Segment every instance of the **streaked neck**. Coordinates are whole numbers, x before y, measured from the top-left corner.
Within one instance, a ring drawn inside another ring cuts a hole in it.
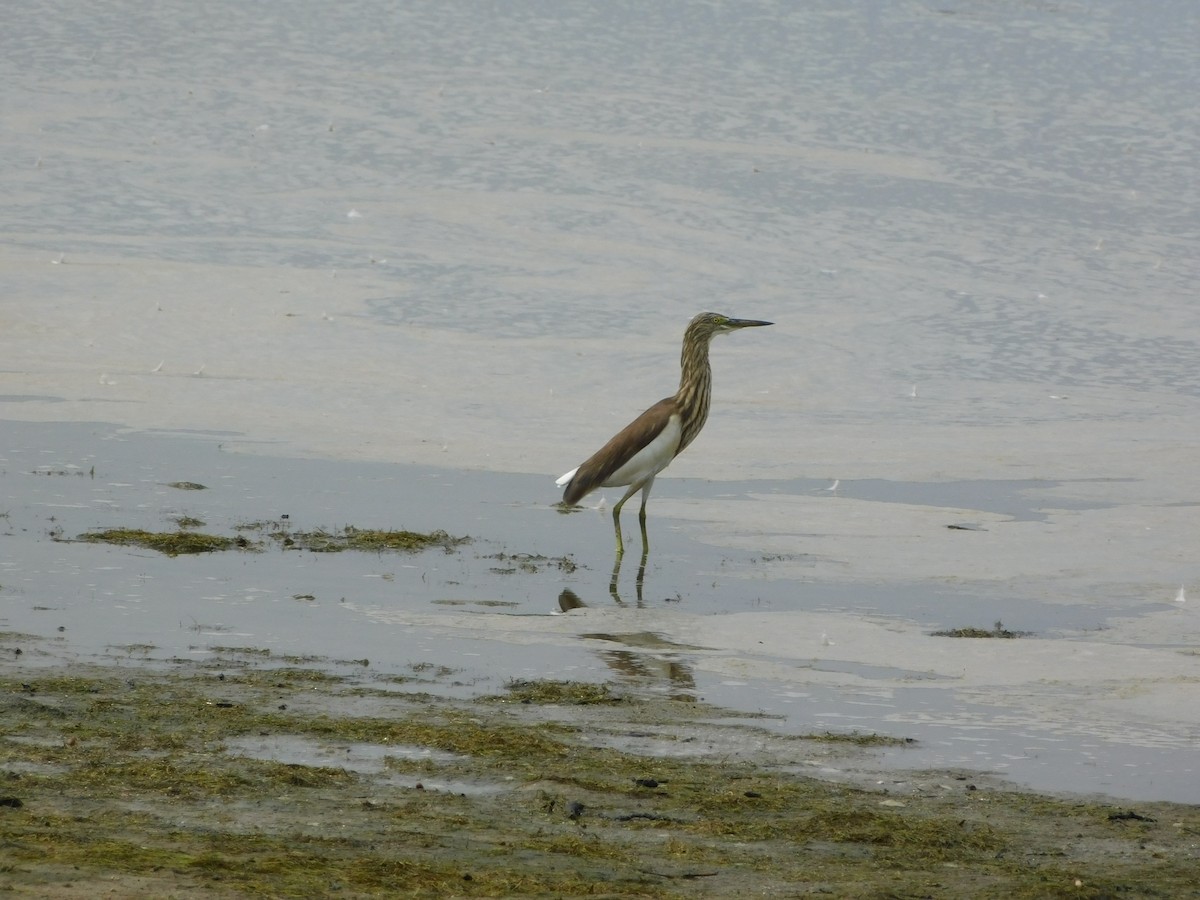
[[[682,429],[680,444],[677,452],[681,452],[697,435],[705,423],[709,411],[711,392],[711,369],[709,361],[709,341],[698,341],[690,349],[686,340],[681,360],[681,377],[679,389],[675,398],[680,413]]]

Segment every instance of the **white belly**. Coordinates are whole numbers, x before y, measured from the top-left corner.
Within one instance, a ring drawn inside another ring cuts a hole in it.
[[[680,441],[681,427],[679,415],[672,415],[663,431],[602,483],[604,487],[627,486],[644,482],[656,475],[668,466],[674,457]]]

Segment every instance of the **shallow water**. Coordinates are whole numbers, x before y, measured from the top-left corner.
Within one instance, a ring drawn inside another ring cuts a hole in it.
[[[1200,739],[1196,713],[1200,400],[1198,108],[1183,101],[1200,81],[1200,22],[1191,3],[962,3],[926,4],[508,5],[297,3],[275,9],[161,3],[148,12],[41,1],[8,9],[0,43],[5,154],[0,159],[0,420],[3,625],[87,652],[122,646],[116,656],[211,654],[221,645],[369,663],[380,673],[452,659],[464,693],[509,677],[604,677],[786,715],[779,726],[804,730],[833,720],[921,737],[931,763],[996,767],[1025,783],[1179,799],[1196,782],[1179,756]],[[715,405],[704,434],[654,488],[651,552],[639,591],[636,551],[613,588],[608,512],[557,513],[553,481],[674,384],[681,326],[703,308],[777,322],[714,345]],[[186,513],[220,528],[287,515],[295,527],[439,527],[474,539],[458,553],[410,557],[280,552],[169,559],[141,551],[52,541],[104,524],[165,529]],[[959,642],[927,637],[935,628],[990,627],[997,620],[1040,639]],[[208,485],[199,493],[164,486],[183,479]]]
[[[628,687],[767,715],[764,726],[789,732],[874,731],[918,739],[918,747],[889,755],[888,766],[947,767],[998,773],[1032,786],[1139,797],[1184,796],[1195,778],[1188,730],[1097,727],[1002,703],[919,655],[901,655],[898,664],[873,663],[869,645],[839,658],[845,623],[864,618],[929,630],[966,625],[990,627],[993,616],[1039,640],[1080,641],[1129,609],[1054,603],[918,583],[846,584],[773,577],[753,553],[711,550],[666,517],[651,518],[653,549],[638,600],[635,549],[625,562],[615,594],[610,584],[611,538],[606,512],[563,516],[550,506],[550,479],[379,464],[287,459],[239,453],[234,437],[132,433],[107,426],[7,422],[11,449],[0,462],[5,552],[0,572],[4,609],[0,622],[23,665],[38,665],[41,649],[105,657],[117,665],[182,657],[206,659],[241,653],[316,660],[352,677],[414,676],[426,667],[450,667],[455,674],[417,688],[458,696],[495,692],[508,678],[614,679]],[[232,535],[239,525],[270,520],[293,530],[355,527],[445,529],[472,541],[451,552],[436,549],[415,554],[317,553],[277,548],[169,558],[149,550],[76,542],[85,531],[119,526],[170,532],[181,515],[200,519],[199,530]],[[795,632],[786,654],[681,638],[693,616],[723,618],[783,612],[820,615],[825,634]],[[1038,516],[1027,485],[968,485],[930,487],[927,502],[989,498],[1009,515]],[[851,485],[847,488],[878,503],[922,501],[921,485]],[[731,486],[670,479],[670,492],[686,498],[731,493]],[[774,678],[730,677],[729,665],[774,667]],[[586,618],[564,631],[547,631],[542,622]],[[564,591],[588,608],[565,611]],[[181,490],[177,482],[204,483],[206,490]],[[966,639],[958,645],[968,655],[977,643]],[[798,483],[792,491],[823,490]]]

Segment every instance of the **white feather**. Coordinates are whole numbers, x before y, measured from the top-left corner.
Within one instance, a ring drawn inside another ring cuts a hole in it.
[[[666,468],[676,454],[682,432],[680,418],[677,414],[671,416],[667,424],[655,439],[645,446],[626,463],[601,484],[605,487],[613,487],[639,484],[653,477]]]
[[[676,454],[682,431],[680,418],[677,414],[671,416],[666,426],[660,434],[599,485],[603,487],[640,486],[651,479],[668,466]],[[561,487],[570,483],[578,471],[579,466],[556,479],[556,484]]]

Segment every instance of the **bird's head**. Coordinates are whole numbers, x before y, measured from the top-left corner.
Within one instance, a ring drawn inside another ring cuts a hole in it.
[[[747,327],[767,326],[774,323],[759,320],[737,319],[713,312],[703,312],[694,317],[688,327],[686,337],[693,339],[703,339],[710,340],[717,335],[724,334]]]

